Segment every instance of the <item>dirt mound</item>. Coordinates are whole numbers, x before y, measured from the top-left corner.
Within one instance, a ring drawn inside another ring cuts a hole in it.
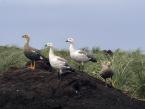
[[[50,72],[49,71],[42,69],[38,69],[34,71],[31,70],[26,68],[21,68],[23,69],[12,69],[0,76],[0,109],[75,109],[128,109],[145,109],[145,104],[144,102],[133,99],[124,94],[120,91],[113,88],[106,87],[104,83],[104,82],[101,81],[89,76],[86,74],[82,72],[70,72],[62,76],[62,80],[58,80],[56,71]]]

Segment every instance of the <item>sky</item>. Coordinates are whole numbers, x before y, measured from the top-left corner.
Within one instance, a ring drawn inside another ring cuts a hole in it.
[[[65,40],[69,37],[73,37],[75,40],[75,44],[76,48],[80,48],[87,47],[91,48],[94,47],[99,47],[102,49],[112,49],[114,50],[119,48],[125,50],[130,50],[139,48],[145,51],[145,0],[0,0],[0,45],[16,45],[23,48],[24,42],[22,35],[28,32],[31,37],[31,43],[30,41],[31,46],[37,48],[42,49],[47,42],[52,42],[56,48],[63,49],[68,48],[68,44],[65,43]]]

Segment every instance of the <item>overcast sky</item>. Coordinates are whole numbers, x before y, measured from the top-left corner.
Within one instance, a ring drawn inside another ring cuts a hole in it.
[[[145,51],[145,0],[0,0],[0,45],[7,45],[5,44],[13,45],[17,45],[21,47],[23,46],[24,42],[21,36],[26,32],[30,34],[31,38],[31,46],[38,48],[43,48],[46,42],[53,42],[56,48],[66,48],[69,46],[65,43],[66,37],[74,37],[76,42],[76,48],[89,47],[93,47],[98,46],[103,49],[115,49],[120,48],[126,50],[140,48]]]

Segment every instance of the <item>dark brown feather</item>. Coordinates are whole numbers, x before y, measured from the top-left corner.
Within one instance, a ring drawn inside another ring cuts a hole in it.
[[[102,78],[106,80],[108,78],[112,78],[112,77],[114,73],[111,69],[107,69],[103,71],[102,71],[100,75]]]

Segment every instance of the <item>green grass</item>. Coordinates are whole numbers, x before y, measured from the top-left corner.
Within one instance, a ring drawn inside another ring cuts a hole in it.
[[[2,72],[6,71],[11,67],[21,67],[25,65],[27,61],[27,60],[24,55],[23,52],[23,50],[15,46],[7,47],[9,46],[0,46],[0,72]]]
[[[118,49],[114,52],[114,56],[112,57],[104,55],[99,48],[95,48],[94,46],[91,51],[96,57],[98,61],[97,63],[90,63],[92,62],[85,63],[84,71],[93,76],[97,78],[99,78],[98,74],[101,68],[100,64],[98,64],[102,61],[104,61],[108,60],[112,62],[112,69],[113,69],[115,73],[113,77],[113,83],[114,87],[115,87],[129,93],[131,96],[141,99],[145,99],[145,55],[139,49],[132,51],[123,51],[119,49]],[[23,50],[15,46],[9,46],[11,47],[5,46],[0,46],[0,72],[2,72],[6,71],[11,67],[21,67],[25,66],[25,65],[28,60],[24,55],[23,52]],[[69,52],[66,50],[55,50],[55,53],[60,56],[64,57],[65,59],[69,60],[69,64],[75,68],[78,69],[78,65],[75,61],[71,60],[69,56]],[[42,54],[47,57],[48,57],[48,48],[44,48],[42,51]]]

